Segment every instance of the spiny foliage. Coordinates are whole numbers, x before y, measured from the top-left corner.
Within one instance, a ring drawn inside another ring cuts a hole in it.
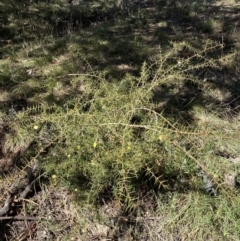
[[[63,106],[53,105],[48,107],[41,105],[30,107],[16,115],[15,129],[28,131],[33,126],[41,126],[45,123],[49,123],[57,132],[55,141],[42,163],[48,172],[57,175],[60,181],[67,183],[74,189],[84,181],[87,185],[83,193],[88,195],[89,200],[94,200],[106,187],[110,187],[114,197],[132,206],[140,183],[149,180],[149,184],[156,188],[170,188],[170,179],[180,177],[186,172],[190,175],[188,184],[194,186],[195,173],[200,167],[205,169],[206,164],[196,163],[194,158],[187,154],[188,150],[195,153],[197,146],[201,145],[201,138],[205,138],[208,133],[203,133],[196,127],[183,125],[165,117],[161,110],[165,103],[160,101],[155,103],[153,99],[157,89],[163,84],[170,85],[173,92],[178,90],[189,79],[198,84],[198,80],[190,72],[210,65],[214,60],[193,65],[196,59],[202,59],[201,52],[195,53],[193,57],[183,59],[181,65],[171,62],[174,56],[183,44],[178,44],[167,55],[160,54],[159,61],[150,67],[144,62],[140,77],[128,75],[119,83],[114,81],[108,82],[102,77],[97,75],[92,77],[79,75],[72,81],[72,85],[81,85],[82,93],[74,95],[66,101]],[[187,171],[182,168],[183,162],[187,162]],[[194,139],[194,144],[190,142]]]

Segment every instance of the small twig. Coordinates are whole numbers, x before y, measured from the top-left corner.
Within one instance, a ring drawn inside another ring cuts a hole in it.
[[[161,129],[157,128],[159,127],[154,127],[154,128],[147,125],[142,125],[132,124],[117,122],[119,123],[110,123],[94,124],[88,124],[88,126],[103,126],[116,125],[129,127],[136,128],[141,128],[157,132],[162,133],[161,130],[162,129],[164,129],[172,132],[181,134],[196,135],[202,135],[205,133],[201,132],[191,132],[176,130],[168,129],[170,128],[161,127]]]
[[[37,206],[39,206],[39,204],[35,202],[30,199],[26,199],[19,197],[18,199],[22,201],[23,201],[33,204]]]
[[[106,80],[96,75],[90,74],[85,74],[81,73],[79,74],[68,74],[68,76],[83,76],[92,77],[103,80]]]
[[[10,197],[9,195],[5,202],[4,207],[0,209],[0,217],[4,215],[9,211],[12,201],[13,203],[13,198],[10,194]]]
[[[6,217],[0,217],[0,221],[5,220],[14,220],[12,221],[17,220],[15,221],[19,220],[23,220],[38,221],[44,219],[44,218],[35,217],[27,216],[8,216]]]

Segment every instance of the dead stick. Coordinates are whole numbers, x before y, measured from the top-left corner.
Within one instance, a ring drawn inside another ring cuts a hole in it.
[[[27,216],[8,216],[6,217],[0,217],[0,221],[3,220],[23,220],[38,221],[44,219],[42,218]]]

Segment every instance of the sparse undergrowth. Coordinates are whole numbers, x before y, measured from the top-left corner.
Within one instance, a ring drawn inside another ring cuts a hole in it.
[[[209,18],[199,30],[215,35],[204,39],[184,38],[184,34],[177,34],[179,26],[172,26],[175,36],[168,45],[156,46],[154,42],[165,37],[157,35],[156,28],[163,34],[162,26],[168,25],[155,11],[159,5],[142,6],[136,9],[134,4],[127,13],[123,5],[120,12],[113,11],[118,6],[93,4],[91,11],[81,8],[78,13],[85,14],[78,26],[69,18],[69,6],[57,0],[51,7],[43,3],[25,5],[29,15],[21,21],[32,19],[35,11],[45,10],[45,25],[35,26],[27,22],[21,36],[26,41],[18,40],[4,44],[0,59],[1,113],[1,157],[0,161],[2,205],[8,196],[13,184],[37,162],[39,166],[34,192],[26,199],[17,193],[13,200],[18,208],[11,207],[17,215],[21,214],[43,219],[36,221],[2,222],[4,233],[1,238],[5,240],[82,240],[107,238],[113,240],[237,240],[239,235],[239,168],[240,162],[239,133],[239,103],[238,96],[239,76],[238,55],[239,41],[235,31],[232,36],[236,38],[228,47],[214,39],[220,25]],[[188,9],[182,6],[175,6],[187,19],[198,14],[196,5],[189,5]],[[15,19],[13,25],[6,23],[9,35],[19,33],[21,24]],[[171,16],[174,11],[167,3],[162,12],[164,17]],[[150,36],[146,35],[144,24],[156,32]],[[199,9],[201,15],[206,7],[203,3]],[[47,32],[38,39],[39,30]],[[104,9],[97,17],[95,10]],[[11,11],[11,4],[2,5]],[[77,26],[84,32],[77,33]],[[16,6],[19,16],[23,14]],[[155,16],[147,18],[152,12]],[[140,38],[138,31],[144,33]],[[166,28],[166,33],[170,33],[170,29]],[[48,16],[55,16],[50,21]]]

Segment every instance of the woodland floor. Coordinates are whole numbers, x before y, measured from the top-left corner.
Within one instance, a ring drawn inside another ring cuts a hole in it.
[[[143,187],[139,191],[140,200],[142,204],[138,214],[125,212],[117,201],[109,199],[108,190],[101,194],[95,205],[79,207],[76,193],[72,193],[66,188],[47,181],[44,176],[35,182],[33,191],[25,197],[14,196],[7,216],[18,216],[19,220],[0,220],[0,241],[49,240],[99,240],[103,241],[112,240],[137,240],[141,241],[154,240],[166,240],[158,229],[159,224],[164,217],[155,214],[156,206],[158,201],[167,202],[172,195],[172,191],[164,193],[156,193]],[[174,9],[166,11],[164,16],[159,16],[158,25],[153,22],[146,29],[143,24],[137,29],[126,29],[130,26],[125,26],[121,29],[109,30],[102,37],[102,42],[106,39],[112,39],[112,45],[121,43],[121,38],[128,36],[145,38],[151,54],[157,49],[160,43],[166,44],[171,41],[189,41],[196,45],[201,41],[213,40],[220,43],[225,42],[226,46],[224,51],[231,53],[235,50],[234,44],[240,41],[240,3],[225,1],[220,1],[215,3],[208,3],[207,11],[202,12],[194,17],[187,17],[176,13]],[[108,67],[114,76],[122,76],[128,72],[134,72],[145,59],[152,59],[143,52],[138,55],[127,58],[124,52],[116,54],[94,63],[94,56],[89,57],[94,70]],[[2,208],[8,196],[8,191],[15,181],[8,177],[18,172],[19,167],[14,167],[11,158],[7,161],[2,150],[0,164],[2,170],[0,194],[0,203]],[[200,75],[222,80],[223,87],[232,88],[227,81],[234,78],[239,79],[240,69],[239,65],[232,68],[226,65],[225,71],[217,71],[210,69],[197,73]],[[239,111],[240,99],[236,97],[231,99],[231,115]],[[212,27],[202,22],[210,16],[217,22],[220,18],[219,25]],[[153,18],[158,16],[153,5],[145,8]],[[6,123],[2,123],[1,137],[5,137],[9,130]],[[167,240],[188,240],[187,237],[179,237],[177,232]],[[12,157],[21,159],[18,148],[11,149]],[[183,57],[191,55],[188,51],[183,50],[179,55]],[[96,26],[99,22],[98,15],[95,19],[90,19]],[[179,93],[181,99],[192,93]],[[17,109],[26,103],[16,103]],[[93,26],[84,26],[85,31]],[[26,149],[32,145],[26,142]],[[74,32],[74,37],[78,36],[78,32]],[[214,55],[222,54],[215,51]],[[7,50],[7,44],[2,48]],[[100,21],[102,27],[104,22]],[[130,45],[125,47],[131,49]],[[107,19],[108,14],[104,13]],[[161,22],[165,27],[160,26]],[[151,38],[148,37],[151,32]]]

